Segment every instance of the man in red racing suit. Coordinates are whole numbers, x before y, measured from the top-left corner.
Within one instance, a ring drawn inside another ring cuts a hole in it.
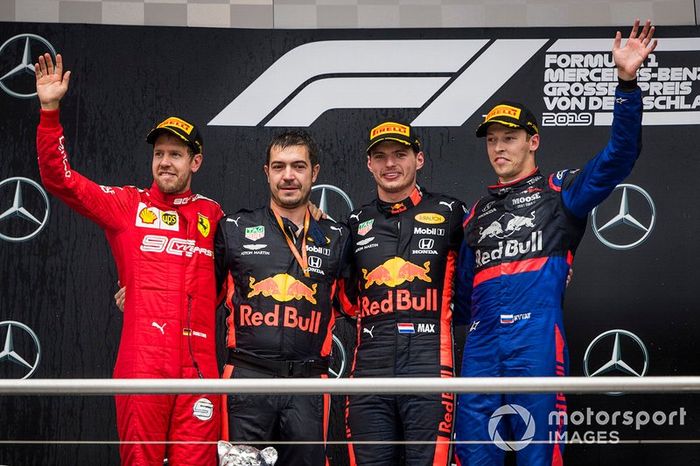
[[[70,72],[63,75],[60,54],[55,67],[47,53],[35,66],[38,95],[42,107],[37,134],[38,160],[42,181],[46,189],[76,211],[97,223],[105,232],[115,260],[120,281],[127,289],[120,346],[114,373],[114,378],[218,378],[215,350],[215,319],[216,297],[213,256],[215,228],[223,213],[217,202],[190,192],[191,174],[198,170],[202,161],[202,140],[195,126],[177,117],[169,117],[149,134],[147,140],[154,145],[153,167],[154,183],[149,189],[100,186],[75,171],[68,163],[62,126],[59,121],[59,102],[67,90]],[[219,397],[208,394],[182,395],[121,395],[116,397],[118,432],[121,440],[135,443],[123,443],[120,448],[123,465],[162,466],[165,457],[172,466],[216,464],[216,441],[220,432]],[[166,446],[164,442],[211,442],[211,445],[176,443]]]

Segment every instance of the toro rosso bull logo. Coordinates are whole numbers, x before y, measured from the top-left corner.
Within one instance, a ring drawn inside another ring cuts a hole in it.
[[[500,216],[498,220],[493,221],[488,227],[480,227],[478,244],[479,243],[486,238],[494,238],[503,239],[509,237],[514,233],[521,230],[524,227],[531,228],[535,228],[535,211],[532,211],[529,216],[520,216],[510,213],[506,213]],[[505,228],[502,226],[505,222]]]
[[[272,311],[255,311],[251,305],[243,304],[239,306],[239,326],[262,326],[295,328],[302,331],[318,334],[321,321],[321,311],[311,310],[306,317],[295,307],[287,305],[283,306],[276,304]],[[250,298],[259,295],[270,297],[279,302],[287,302],[293,300],[305,300],[312,304],[316,304],[315,294],[317,289],[317,283],[309,287],[289,274],[278,274],[258,281],[254,277],[250,277],[250,291],[246,296]]]
[[[317,303],[315,296],[317,284],[314,284],[310,287],[288,274],[276,274],[275,276],[266,278],[257,282],[255,278],[251,276],[249,280],[249,285],[251,289],[247,296],[249,298],[261,294],[266,297],[271,297],[277,301],[283,302],[287,302],[293,299],[299,300],[304,299],[313,304]]]
[[[385,285],[391,287],[395,287],[407,281],[411,282],[416,279],[431,283],[432,280],[428,274],[430,271],[430,261],[425,261],[422,267],[407,261],[400,257],[395,257],[390,259],[368,272],[366,269],[362,269],[363,275],[365,282],[365,290],[374,284],[379,285]]]
[[[411,290],[405,289],[388,291],[385,299],[373,300],[366,296],[361,299],[360,306],[360,316],[363,317],[385,313],[410,310],[419,311],[438,311],[438,289],[428,287],[422,295],[413,294]],[[422,267],[398,257],[393,257],[370,271],[362,269],[366,289],[373,285],[379,286],[384,285],[390,288],[396,287],[406,282],[412,282],[417,279],[429,283],[433,281],[429,275],[430,269],[430,261],[425,261]]]

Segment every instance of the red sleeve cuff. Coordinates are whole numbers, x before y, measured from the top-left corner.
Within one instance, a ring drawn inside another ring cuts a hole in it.
[[[40,109],[40,121],[39,125],[43,127],[56,127],[60,126],[59,115],[59,109],[51,110],[46,110]]]

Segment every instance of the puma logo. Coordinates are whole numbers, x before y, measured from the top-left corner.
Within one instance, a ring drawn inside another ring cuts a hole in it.
[[[451,212],[453,210],[452,205],[453,205],[455,201],[453,201],[449,203],[444,201],[440,201],[439,204],[447,206]]]
[[[241,217],[240,216],[235,219],[231,218],[227,218],[227,222],[233,222],[238,228],[238,221],[239,221]]]
[[[163,323],[162,326],[157,324],[156,322],[152,322],[152,326],[160,330],[163,335],[164,335],[164,328],[167,324],[168,323]]]
[[[359,216],[362,212],[361,210],[355,214],[350,215],[349,219],[350,218],[351,219],[355,218],[358,222],[359,220]]]
[[[371,338],[373,338],[373,334],[374,326],[372,326],[371,329],[363,328],[363,333],[365,333],[369,334]]]

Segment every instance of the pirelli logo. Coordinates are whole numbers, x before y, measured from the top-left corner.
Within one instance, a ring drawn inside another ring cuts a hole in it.
[[[167,127],[175,127],[179,128],[188,134],[192,132],[193,127],[194,126],[181,119],[175,117],[171,117],[158,125],[158,128]]]
[[[505,105],[498,105],[489,112],[485,120],[486,121],[490,120],[495,117],[500,116],[506,116],[511,117],[515,119],[520,119],[521,110],[517,108],[511,106]]]
[[[370,140],[382,134],[387,133],[401,134],[410,137],[410,129],[406,126],[398,123],[388,122],[379,125],[372,129],[370,133]]]

